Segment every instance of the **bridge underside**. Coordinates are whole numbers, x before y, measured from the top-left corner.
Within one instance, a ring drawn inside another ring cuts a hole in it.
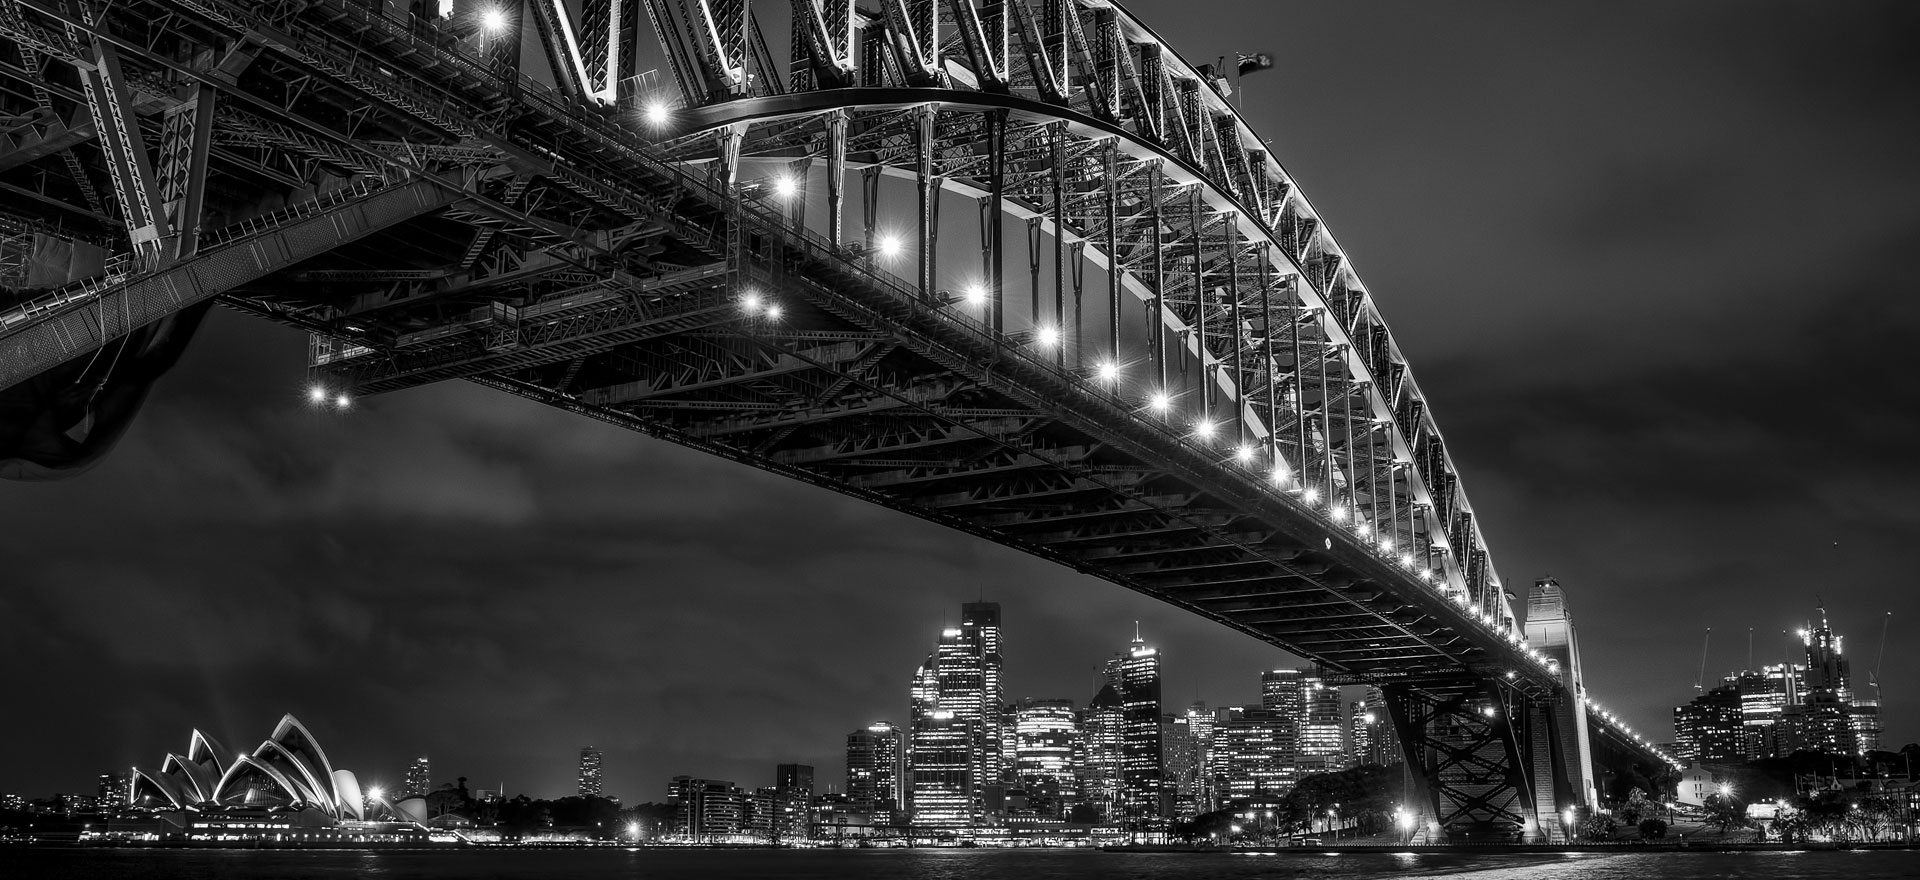
[[[1553,701],[1574,698],[1520,637],[1436,429],[1377,313],[1293,185],[1238,140],[1238,119],[1179,88],[1213,158],[1123,121],[1116,102],[1048,101],[1027,83],[990,94],[885,78],[836,92],[689,97],[673,137],[639,137],[633,117],[501,72],[510,62],[466,32],[345,0],[251,4],[230,0],[134,0],[74,14],[49,0],[0,7],[0,115],[23,121],[0,147],[0,187],[18,195],[0,213],[0,476],[61,476],[99,460],[212,301],[312,332],[312,377],[328,394],[368,395],[461,378],[870,501],[1029,552],[1157,598],[1313,660],[1349,681],[1381,684],[1440,831],[1452,835],[1535,835],[1568,802]],[[960,246],[988,301],[976,303],[938,273],[956,201],[980,220],[977,244]],[[1096,7],[1065,3],[1055,13],[1094,16],[1113,41],[1151,38]],[[1004,264],[1023,256],[1033,293],[1022,315]],[[893,267],[875,235],[908,228],[913,251]],[[847,243],[843,187],[859,193],[862,242]],[[1657,765],[1646,746],[1621,732],[1606,741],[1622,756]],[[550,54],[565,23],[525,6]],[[775,190],[780,170],[802,182],[790,203]],[[1168,53],[1166,77],[1194,75]],[[563,90],[580,70],[553,65]]]

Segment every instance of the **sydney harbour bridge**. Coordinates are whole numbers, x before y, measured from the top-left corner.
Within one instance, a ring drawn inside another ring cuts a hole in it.
[[[104,457],[214,303],[310,332],[310,393],[318,406],[458,378],[834,490],[1016,548],[1173,604],[1316,662],[1342,682],[1381,685],[1418,790],[1422,828],[1440,837],[1558,840],[1608,775],[1660,776],[1672,763],[1587,693],[1558,585],[1535,585],[1523,619],[1495,566],[1448,448],[1386,321],[1312,205],[1228,99],[1217,71],[1193,66],[1112,0],[21,0],[0,1],[0,473],[19,480],[70,477]]]

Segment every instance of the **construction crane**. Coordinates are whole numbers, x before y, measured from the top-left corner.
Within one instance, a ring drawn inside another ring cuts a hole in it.
[[[1883,664],[1888,632],[1892,615],[1892,611],[1887,611],[1883,617],[1883,631],[1875,666],[1873,670],[1869,672],[1869,684],[1875,691],[1876,701],[1882,703],[1882,709],[1884,713],[1884,705],[1880,675]]]

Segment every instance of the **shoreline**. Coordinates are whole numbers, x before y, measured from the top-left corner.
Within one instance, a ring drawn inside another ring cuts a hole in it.
[[[1270,847],[1157,845],[1140,844],[1100,847],[1105,852],[1151,853],[1218,853],[1273,856],[1302,855],[1405,853],[1510,853],[1523,854],[1580,853],[1693,853],[1912,850],[1920,849],[1920,841],[1889,841],[1885,842],[1747,843],[1729,842],[1693,843],[1688,842],[1652,843],[1522,844],[1477,844],[1465,843],[1413,845],[1373,844]]]

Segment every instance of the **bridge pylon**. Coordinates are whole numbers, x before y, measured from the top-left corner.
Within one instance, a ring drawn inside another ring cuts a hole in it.
[[[1539,696],[1495,678],[1460,681],[1447,686],[1394,684],[1381,689],[1416,790],[1418,833],[1435,840],[1540,843],[1565,841],[1567,835],[1557,805],[1570,795],[1557,735],[1557,704],[1567,698],[1563,693]]]

